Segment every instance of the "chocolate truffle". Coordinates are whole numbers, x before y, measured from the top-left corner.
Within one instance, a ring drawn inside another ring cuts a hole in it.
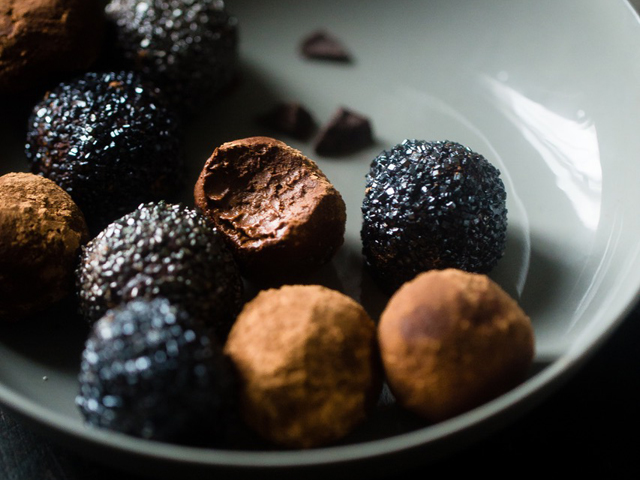
[[[185,310],[173,306],[165,299],[157,298],[150,301],[135,300],[110,311],[94,325],[83,352],[79,378],[80,390],[76,403],[88,424],[148,439],[186,443],[195,443],[205,438],[210,446],[223,444],[226,426],[235,403],[233,375],[229,364],[213,336],[208,335],[203,325],[193,320]]]
[[[82,244],[88,239],[87,227],[82,213],[67,193],[50,180],[32,174],[22,173],[11,173],[0,177],[0,319],[12,320],[37,312],[62,299],[73,291],[73,273]]]
[[[499,170],[481,155],[458,143],[447,141],[406,140],[392,148],[379,154],[373,161],[366,179],[365,197],[362,205],[363,223],[361,234],[365,259],[369,270],[381,286],[390,292],[419,273],[432,269],[456,268],[477,273],[488,273],[503,255],[506,244],[507,219],[506,192]]]
[[[343,242],[346,218],[345,204],[341,196],[314,162],[300,152],[275,139],[264,137],[253,137],[226,143],[216,149],[206,163],[195,186],[195,204],[226,237],[246,275],[253,278],[285,278],[307,272],[329,261],[337,249]]]
[[[116,25],[116,46],[122,53],[128,67],[141,73],[143,77],[159,86],[183,112],[188,113],[199,109],[229,85],[236,73],[237,49],[237,20],[228,14],[222,0],[111,0],[106,9],[108,18]]]
[[[235,365],[240,385],[240,410],[246,423],[267,439],[284,446],[298,448],[308,448],[332,442],[344,436],[365,418],[370,408],[374,405],[380,390],[379,366],[375,338],[375,325],[360,305],[341,293],[319,286],[304,286],[296,285],[263,291],[243,309],[232,329],[224,350]]]
[[[243,286],[238,268],[222,238],[206,221],[204,217],[187,207],[160,202],[140,205],[138,209],[110,224],[84,247],[77,276],[81,312],[89,322],[95,322],[109,310],[134,299],[166,298],[174,305],[184,308],[192,317],[212,327],[220,339],[225,338],[241,306]]]
[[[84,213],[92,231],[99,231],[112,221],[133,210],[142,202],[170,199],[182,185],[184,166],[179,128],[176,118],[166,104],[161,92],[132,72],[108,72],[104,73],[88,73],[70,82],[61,83],[33,108],[27,136],[26,152],[32,171],[53,180],[72,196]]]
[[[21,93],[67,74],[86,70],[96,60],[101,49],[104,26],[103,1],[99,0],[4,0],[0,5],[0,96]]]
[[[534,355],[534,334],[530,320],[513,299],[486,275],[469,273],[454,269],[425,272],[402,286],[392,297],[382,315],[378,329],[378,339],[383,363],[389,385],[399,404],[419,415],[434,422],[444,420],[481,405],[514,387],[525,379]]]

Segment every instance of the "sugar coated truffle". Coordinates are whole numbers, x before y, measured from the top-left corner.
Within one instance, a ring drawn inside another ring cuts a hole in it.
[[[59,79],[63,76],[89,68],[99,55],[102,44],[104,25],[103,2],[99,0],[3,0],[0,4],[0,96],[21,93],[33,88],[43,86],[54,78]]]
[[[282,142],[268,137],[252,137],[226,143],[217,148],[206,162],[195,187],[194,195],[196,205],[226,237],[246,275],[250,277],[287,277],[307,272],[328,262],[343,242],[347,210],[341,196],[314,162]]]
[[[391,149],[383,152],[374,159],[366,179],[365,197],[362,205],[363,223],[361,234],[364,254],[369,270],[383,288],[392,291],[421,272],[432,269],[455,268],[478,273],[488,273],[503,255],[506,244],[507,216],[505,188],[497,168],[481,155],[457,143],[446,141],[430,142],[415,140],[406,140]]]
[[[143,202],[165,199],[174,195],[181,185],[184,170],[181,141],[175,117],[166,105],[160,92],[130,72],[89,73],[70,82],[61,84],[49,93],[36,105],[30,118],[26,152],[32,171],[53,180],[70,194],[82,209],[92,230],[99,231],[110,222],[131,211]]]
[[[425,272],[401,287],[393,296],[382,314],[378,329],[378,339],[384,368],[389,385],[399,404],[430,421],[440,421],[474,408],[513,388],[525,379],[534,355],[534,334],[530,320],[514,300],[486,275],[469,273],[454,269]]]
[[[297,285],[263,291],[243,309],[232,329],[224,350],[235,366],[240,386],[240,411],[245,421],[264,437],[280,445],[297,448],[307,448],[332,442],[344,436],[365,419],[369,410],[374,404],[380,389],[379,367],[375,337],[375,325],[360,305],[341,293],[319,286],[301,286]]]
[[[228,14],[222,0],[112,0],[106,7],[107,16],[116,26],[116,46],[124,57],[129,68],[134,69],[164,90],[175,103],[186,113],[196,110],[213,98],[232,81],[236,73],[237,51],[237,20]]]
[[[212,327],[220,338],[224,338],[241,307],[242,284],[238,268],[223,240],[200,215],[188,207],[160,202],[146,204],[112,223],[85,246],[77,274],[77,281],[81,311],[88,321],[95,322],[110,309],[134,299],[162,297],[183,308],[194,318]]]
[[[203,325],[194,321],[185,310],[173,306],[165,299],[157,298],[150,301],[136,300],[109,311],[94,326],[83,351],[79,378],[80,388],[76,403],[88,424],[148,439],[189,443],[199,443],[203,441],[212,445],[223,443],[229,414],[235,406],[233,377],[231,369],[215,339],[206,333]]]
[[[88,240],[87,227],[82,213],[67,193],[50,180],[29,173],[11,173],[0,177],[0,319],[12,320],[34,313],[64,298],[73,291],[73,274],[82,244]]]

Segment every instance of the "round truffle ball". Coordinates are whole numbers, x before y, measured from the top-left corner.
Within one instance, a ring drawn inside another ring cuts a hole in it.
[[[240,411],[246,423],[267,439],[284,446],[298,448],[307,448],[332,442],[344,436],[365,418],[369,410],[375,403],[381,385],[374,324],[360,305],[341,293],[319,286],[301,286],[297,285],[263,291],[243,309],[232,329],[224,350],[235,366],[240,384]]]
[[[71,82],[61,84],[49,93],[34,109],[29,122],[26,153],[32,171],[53,180],[72,196],[84,213],[92,230],[99,231],[113,220],[133,210],[142,202],[171,198],[182,184],[184,169],[181,141],[176,120],[157,89],[143,82],[136,74],[129,72],[112,73],[89,73]]]
[[[40,87],[55,78],[59,79],[64,75],[85,70],[97,59],[102,45],[104,26],[103,4],[101,0],[4,0],[0,5],[0,96],[25,92],[36,87]]]
[[[226,237],[243,271],[248,277],[262,279],[291,279],[315,269],[329,261],[343,242],[346,218],[346,207],[341,196],[314,162],[300,152],[275,139],[266,137],[252,137],[226,143],[216,149],[206,162],[195,187],[194,196],[196,205]]]
[[[217,95],[235,77],[237,57],[237,21],[227,13],[222,0],[112,0],[106,7],[107,16],[116,24],[116,46],[122,53],[129,68],[134,69],[161,88],[185,112],[195,111]]]
[[[498,170],[482,156],[457,143],[447,141],[433,142],[406,140],[387,151],[382,152],[372,163],[366,179],[366,192],[362,207],[363,223],[361,234],[365,259],[371,273],[383,288],[391,292],[421,272],[433,269],[455,268],[478,273],[488,273],[502,256],[505,250],[507,223],[506,192]]]
[[[68,194],[50,180],[28,173],[11,173],[0,177],[0,319],[16,319],[39,311],[64,298],[73,291],[73,274],[82,244],[88,240],[87,227],[82,213]]]
[[[243,288],[238,268],[230,252],[219,235],[202,216],[187,207],[160,202],[141,205],[138,209],[111,224],[85,246],[77,274],[81,313],[91,322],[96,321],[110,309],[133,299],[163,297],[184,309],[194,318],[214,328],[219,338],[225,338],[241,306]]]
[[[171,306],[167,300],[157,298],[150,301],[136,300],[110,311],[95,324],[83,351],[79,378],[80,390],[76,403],[88,424],[148,439],[191,443],[206,439],[207,443],[222,444],[229,414],[235,405],[233,376],[230,366],[214,338],[209,336],[201,324],[192,320],[184,310]]]
[[[494,398],[514,387],[526,377],[534,355],[534,333],[530,320],[513,299],[485,275],[469,273],[454,269],[422,273],[401,287],[393,296],[382,314],[378,328],[378,339],[384,368],[389,385],[399,404],[411,411],[432,421],[440,421],[462,413]]]

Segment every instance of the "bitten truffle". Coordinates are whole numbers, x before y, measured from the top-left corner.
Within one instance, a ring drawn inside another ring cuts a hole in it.
[[[378,339],[384,368],[389,385],[399,404],[419,415],[434,422],[444,420],[481,405],[514,387],[525,379],[534,355],[534,332],[529,318],[512,298],[485,275],[469,273],[454,269],[423,273],[400,288],[392,297],[382,315],[378,329]]]
[[[387,151],[382,152],[373,161],[366,179],[365,197],[362,205],[363,223],[361,234],[365,259],[371,273],[383,288],[391,292],[421,272],[433,269],[455,268],[476,273],[488,273],[503,255],[506,244],[507,219],[506,192],[499,170],[481,155],[458,143],[447,141],[430,142],[418,140],[406,140]]]
[[[88,240],[87,227],[82,213],[67,193],[50,180],[28,173],[11,173],[0,177],[0,319],[12,320],[37,312],[64,298],[73,291],[73,275],[81,245]]]
[[[97,59],[102,45],[104,26],[103,1],[99,0],[3,0],[0,5],[0,96],[21,93],[68,74],[85,70]]]
[[[267,439],[284,446],[298,448],[307,448],[332,442],[344,436],[365,418],[378,396],[381,383],[375,336],[375,325],[360,305],[341,293],[319,286],[304,286],[296,285],[263,291],[243,309],[232,329],[224,350],[235,366],[240,386],[240,410],[246,423]]]
[[[277,140],[266,137],[253,137],[226,143],[217,148],[206,162],[195,187],[194,195],[196,205],[226,237],[246,275],[253,278],[285,278],[290,275],[299,275],[327,263],[343,242],[346,218],[345,204],[341,196],[314,162],[298,151]]]

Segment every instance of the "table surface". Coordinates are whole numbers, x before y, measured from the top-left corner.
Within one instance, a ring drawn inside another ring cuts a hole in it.
[[[640,478],[640,460],[636,460],[637,454],[636,442],[632,440],[640,423],[640,349],[636,346],[640,337],[640,307],[634,310],[608,340],[580,370],[546,400],[514,422],[485,439],[440,460],[408,469],[398,464],[397,471],[407,478],[441,475],[459,476],[464,474],[484,472],[498,478],[525,473],[527,476],[569,474],[573,477],[583,474],[608,478]],[[9,413],[0,409],[0,480],[101,480],[117,476],[119,480],[141,480],[142,478],[90,461],[62,448],[30,429]],[[640,0],[629,0],[636,9],[640,9]]]

